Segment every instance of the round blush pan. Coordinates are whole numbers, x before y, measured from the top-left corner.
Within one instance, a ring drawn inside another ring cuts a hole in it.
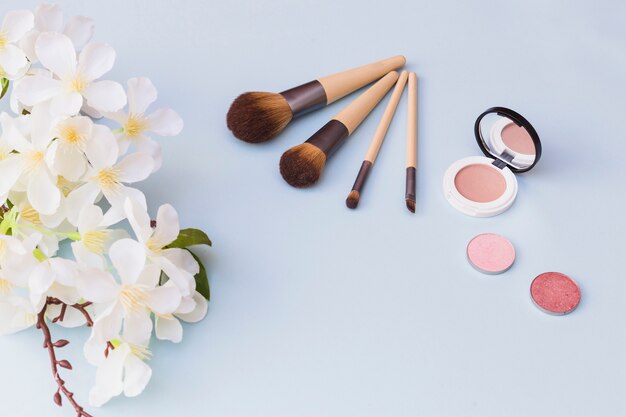
[[[471,265],[479,271],[488,274],[499,274],[505,272],[513,265],[516,256],[514,246],[508,239],[496,234],[486,233],[488,234],[481,234],[473,238],[469,243],[467,247],[467,257]]]
[[[454,180],[455,186],[459,193],[464,197],[472,201],[482,203],[494,201],[503,195],[506,189],[506,182],[500,170],[490,165],[472,164],[461,169],[456,175]]]
[[[532,282],[530,288],[531,297],[536,306],[547,313],[557,315],[564,315],[569,313],[576,309],[581,299],[581,292],[579,287],[576,282],[564,274],[556,272],[546,272],[536,277]]]
[[[529,133],[524,128],[519,126],[512,122],[505,126],[501,133],[502,141],[512,150],[519,153],[529,155],[534,155],[536,151],[535,149],[535,145]]]

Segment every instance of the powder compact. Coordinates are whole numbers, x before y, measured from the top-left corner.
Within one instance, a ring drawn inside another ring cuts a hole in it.
[[[482,113],[475,122],[474,131],[478,145],[485,156],[475,156],[463,158],[450,166],[444,175],[443,186],[444,193],[451,205],[465,214],[477,217],[488,217],[497,215],[508,209],[513,203],[517,194],[518,186],[515,174],[525,172],[533,168],[541,157],[541,143],[538,135],[533,127],[523,116],[512,110],[502,107],[493,107]]]

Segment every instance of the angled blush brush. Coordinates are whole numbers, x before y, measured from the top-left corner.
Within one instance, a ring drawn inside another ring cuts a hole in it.
[[[290,123],[293,118],[327,105],[376,80],[393,70],[404,66],[406,61],[404,56],[395,56],[390,58],[321,78],[312,81],[279,93],[263,92],[247,92],[237,97],[233,102],[227,114],[227,126],[237,138],[250,143],[257,143],[264,142],[276,136]]]
[[[282,155],[280,162],[280,172],[286,182],[295,187],[301,188],[313,185],[321,176],[327,159],[360,124],[379,102],[398,79],[397,71],[392,71],[373,85],[345,108],[319,130],[304,143],[291,148]]]
[[[346,200],[347,207],[352,209],[356,208],[359,202],[362,189],[372,168],[386,135],[387,131],[395,113],[398,104],[404,89],[408,76],[408,71],[402,71],[386,107],[380,122],[375,133],[364,159],[353,186]]]
[[[410,72],[408,80],[408,114],[407,131],[406,154],[406,178],[405,199],[408,210],[415,214],[416,200],[416,170],[417,148],[417,78],[415,72]]]

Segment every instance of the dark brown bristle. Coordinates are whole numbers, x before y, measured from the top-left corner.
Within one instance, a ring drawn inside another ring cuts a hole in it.
[[[346,204],[348,208],[355,209],[358,205],[360,197],[360,193],[356,190],[352,190],[349,194],[346,200]]]
[[[280,173],[287,183],[298,188],[302,188],[310,186],[317,182],[321,175],[325,165],[326,159],[326,155],[317,147],[308,143],[304,143],[288,149],[282,156],[280,162]]]
[[[406,205],[409,211],[413,213],[415,213],[416,203],[416,201],[412,199],[408,199],[407,197],[406,201]]]
[[[241,95],[234,100],[227,114],[227,126],[237,138],[250,143],[257,143],[264,142],[278,135],[289,123],[293,117],[291,109],[284,97],[280,94],[264,92],[248,92]]]

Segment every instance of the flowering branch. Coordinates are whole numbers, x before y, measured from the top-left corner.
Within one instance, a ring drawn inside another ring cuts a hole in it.
[[[61,305],[61,314],[52,321],[54,322],[62,320],[68,305],[55,298],[48,297],[44,306],[37,316],[37,328],[42,330],[44,337],[43,347],[47,349],[49,354],[53,376],[58,386],[57,390],[53,397],[54,401],[58,406],[62,406],[61,392],[75,409],[78,417],[93,417],[88,413],[73,399],[74,394],[66,388],[64,380],[60,377],[58,367],[61,367],[70,370],[72,369],[71,363],[65,359],[57,361],[55,348],[62,348],[70,342],[62,338],[53,343],[50,330],[46,322],[45,315],[47,309],[49,305]],[[76,309],[82,313],[87,320],[87,325],[91,326],[93,322],[85,308],[89,303],[71,305],[71,307]]]

